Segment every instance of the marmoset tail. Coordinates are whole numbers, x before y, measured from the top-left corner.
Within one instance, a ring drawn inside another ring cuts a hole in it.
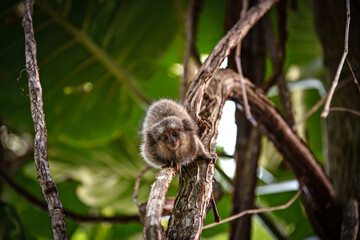
[[[171,100],[163,99],[153,103],[148,109],[142,126],[141,136],[142,134],[141,154],[147,163],[156,168],[160,168],[166,164],[186,165],[190,163],[198,157],[202,158],[209,161],[216,159],[216,154],[206,152],[202,143],[197,135],[198,128],[195,122],[191,117],[183,106]]]

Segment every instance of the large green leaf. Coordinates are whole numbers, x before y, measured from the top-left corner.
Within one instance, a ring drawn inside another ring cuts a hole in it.
[[[149,87],[148,80],[158,72],[166,72],[171,63],[165,65],[161,60],[176,32],[177,26],[174,6],[166,1],[144,1],[138,2],[119,1],[36,1],[34,12],[34,26],[38,49],[38,60],[43,91],[45,111],[50,141],[61,141],[73,146],[86,147],[106,144],[120,136],[129,127],[134,135],[142,108],[151,93],[151,89],[143,89],[141,85]],[[0,74],[1,78],[1,115],[13,126],[25,124],[30,128],[29,105],[27,96],[21,96],[21,86],[27,93],[24,72],[19,85],[16,80],[25,63],[24,58],[23,34],[19,18],[3,26],[1,36],[8,36],[0,42],[5,48],[0,52],[1,62]],[[4,6],[5,13],[17,8],[17,4],[14,0],[13,5]],[[169,78],[165,75],[156,83],[169,82]],[[170,90],[173,85],[166,85]]]

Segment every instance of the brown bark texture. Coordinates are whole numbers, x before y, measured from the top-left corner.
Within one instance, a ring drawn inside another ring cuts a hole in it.
[[[25,12],[23,20],[23,24],[25,35],[25,45],[26,67],[28,75],[29,92],[31,107],[31,112],[34,124],[35,131],[34,146],[34,156],[36,169],[38,177],[37,177],[45,199],[46,200],[51,219],[53,234],[55,240],[59,240],[68,239],[66,229],[66,225],[64,220],[63,209],[56,186],[51,176],[47,155],[47,134],[44,111],[43,110],[42,87],[41,87],[36,55],[37,48],[33,29],[32,18],[33,6],[34,2],[31,0],[27,0],[25,4]]]
[[[173,177],[176,173],[175,169],[171,167],[166,167],[161,169],[158,173],[156,177],[156,181],[152,185],[146,208],[146,211],[144,219],[144,239],[152,240],[153,239],[164,239],[163,233],[163,229],[161,225],[161,220],[163,209],[165,204],[165,200],[166,194]]]
[[[344,218],[357,218],[352,221],[343,218],[343,222],[359,222],[358,218],[359,214],[355,215],[348,211],[353,208],[347,207],[354,198],[359,204],[360,200],[360,124],[359,117],[347,112],[331,111],[326,120],[327,142],[328,173],[329,177],[333,184],[336,192],[336,197],[343,206],[343,214]],[[319,0],[321,1],[310,1],[314,15],[315,21],[315,27],[323,49],[324,66],[327,75],[325,81],[326,88],[329,89],[334,77],[342,55],[344,48],[346,17],[346,1],[337,0],[333,1]],[[360,79],[360,14],[360,2],[356,0],[350,0],[350,12],[351,16],[349,32],[348,53],[347,58],[353,69],[357,78]],[[351,82],[335,92],[330,107],[340,107],[360,112],[360,93],[356,85]],[[345,62],[339,82],[351,75],[351,71]],[[358,225],[356,231],[359,232]]]

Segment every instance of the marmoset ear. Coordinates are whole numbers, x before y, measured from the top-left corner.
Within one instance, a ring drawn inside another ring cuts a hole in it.
[[[147,132],[146,135],[146,140],[149,144],[150,147],[154,146],[156,143],[156,141],[153,136],[150,132]]]
[[[193,129],[191,125],[190,121],[186,120],[188,119],[183,119],[182,122],[184,127],[184,131],[193,131]]]

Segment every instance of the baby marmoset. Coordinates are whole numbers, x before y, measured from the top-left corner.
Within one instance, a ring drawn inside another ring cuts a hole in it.
[[[163,99],[154,103],[148,108],[142,127],[141,135],[142,135],[141,153],[146,162],[155,168],[159,168],[167,164],[186,165],[190,163],[198,157],[200,157],[208,161],[216,158],[216,154],[208,153],[197,135],[198,128],[195,122],[191,117],[183,106],[171,100]]]

